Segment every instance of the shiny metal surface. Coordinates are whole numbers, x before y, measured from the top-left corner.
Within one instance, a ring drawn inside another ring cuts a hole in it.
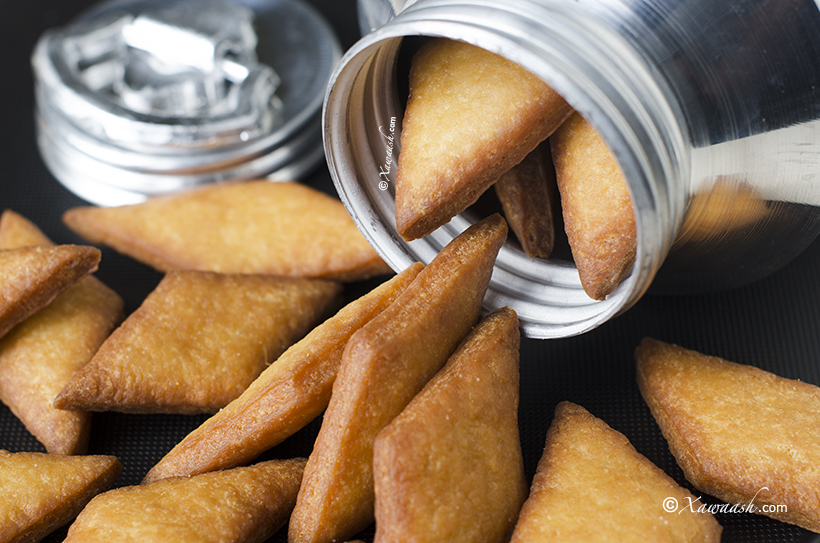
[[[379,28],[392,19],[415,0],[357,0],[357,13],[360,32],[365,35]]]
[[[630,277],[605,301],[595,302],[585,296],[571,261],[528,259],[510,242],[501,251],[485,303],[488,310],[508,304],[520,314],[524,332],[531,337],[563,337],[586,332],[628,309],[650,288],[667,292],[691,292],[746,284],[774,271],[804,249],[820,232],[820,131],[820,11],[813,0],[732,0],[720,3],[709,0],[578,0],[520,0],[494,1],[418,0],[401,9],[401,3],[362,0],[361,24],[376,28],[349,50],[333,75],[325,102],[325,151],[338,191],[363,232],[395,270],[415,260],[429,261],[443,245],[478,217],[469,210],[423,240],[405,243],[395,234],[391,176],[381,191],[379,170],[388,148],[379,127],[403,116],[400,74],[423,37],[440,36],[467,41],[518,62],[553,86],[601,132],[618,159],[629,183],[638,226],[638,257]]]
[[[38,141],[42,156],[53,173],[63,184],[85,199],[105,206],[140,202],[149,196],[174,192],[204,183],[264,177],[298,179],[322,160],[320,117],[325,86],[342,51],[331,28],[310,6],[297,0],[173,0],[165,3],[152,0],[113,0],[97,5],[66,27],[52,30],[41,36],[32,58],[36,84]]]

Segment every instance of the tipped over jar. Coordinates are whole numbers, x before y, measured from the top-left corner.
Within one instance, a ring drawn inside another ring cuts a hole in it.
[[[359,228],[391,267],[400,271],[415,261],[429,262],[441,248],[487,211],[476,204],[426,236],[408,242],[397,233],[395,210],[395,166],[401,159],[400,137],[407,99],[407,77],[411,56],[431,38],[444,38],[469,43],[516,63],[558,92],[602,137],[618,163],[628,185],[637,232],[634,264],[618,287],[599,301],[583,291],[575,263],[561,251],[548,258],[530,257],[513,238],[500,251],[485,301],[486,310],[509,306],[518,313],[524,335],[538,339],[579,335],[626,311],[648,291],[678,294],[735,287],[756,281],[788,263],[817,237],[820,225],[820,8],[814,0],[730,0],[722,3],[709,0],[578,0],[519,0],[464,2],[456,0],[359,0],[359,18],[364,37],[346,53],[331,78],[325,100],[323,124],[325,152],[336,188]],[[465,127],[470,118],[453,118],[454,128]]]

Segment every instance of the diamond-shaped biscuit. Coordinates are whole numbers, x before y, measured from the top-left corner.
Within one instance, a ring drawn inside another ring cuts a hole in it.
[[[626,180],[614,156],[598,132],[578,114],[574,113],[552,136],[550,140],[566,233],[584,290],[591,299],[600,300],[612,292],[630,272],[636,256],[637,244],[637,230],[631,198]]]
[[[646,337],[636,351],[638,383],[642,394],[668,442],[671,450],[689,481],[699,490],[717,497],[729,504],[752,505],[752,511],[820,533],[820,387],[801,381],[783,378],[755,367],[735,363]]]
[[[518,427],[519,379],[519,322],[513,309],[502,308],[489,315],[477,324],[440,371],[395,419],[378,434],[374,446],[374,467],[376,532],[374,542],[381,543],[405,540],[417,543],[506,543],[527,493]]]
[[[546,445],[531,486],[530,494],[521,512],[510,543],[572,543],[596,541],[690,543],[719,543],[722,529],[711,513],[698,511],[701,502],[635,449],[626,437],[578,405],[563,401],[557,406],[552,424],[547,434]]]
[[[519,162],[562,123],[572,111],[571,107],[552,89],[540,79],[511,61],[481,48],[455,40],[433,39],[419,49],[410,63],[410,94],[403,119],[395,187],[396,222],[398,233],[407,241],[427,235],[475,202],[504,172]]]
[[[97,269],[101,255],[100,251],[93,247],[70,245],[59,245],[52,247],[31,246],[0,250],[0,338],[10,331],[13,327],[51,302],[62,292]]]
[[[257,542],[265,541],[284,525],[293,506],[305,463],[305,459],[270,460],[250,466],[203,474],[198,476],[173,478],[150,484],[118,488],[99,495],[86,506],[69,529],[65,542],[106,543],[113,541],[141,543],[199,543],[204,541]]]
[[[92,243],[105,245],[159,270],[192,269],[228,273],[265,274],[306,277],[318,277],[343,281],[353,281],[392,272],[359,231],[339,200],[303,184],[262,180],[208,185],[177,194],[154,197],[140,204],[115,207],[84,206],[68,210],[62,217],[67,226]]]
[[[120,462],[113,456],[69,456],[24,452],[16,453],[0,450],[0,542],[37,542],[57,528],[65,524],[75,517],[89,500],[112,485],[122,469]]]
[[[193,271],[177,271],[168,273],[138,309],[127,318],[103,344],[89,363],[76,373],[55,400],[55,405],[60,408],[147,413],[190,413],[215,412],[240,395],[255,378],[288,347],[339,306],[341,299],[341,284],[327,280]]]
[[[88,362],[122,317],[123,302],[119,295],[93,276],[89,276],[69,288],[47,306],[18,325],[0,341],[0,398],[24,424],[29,431],[53,454],[81,454],[85,452],[90,432],[91,414],[87,412],[62,410],[53,407],[53,400],[75,373]],[[7,210],[0,219],[0,248],[12,248],[33,245],[52,246],[52,242],[32,223],[18,214]]]

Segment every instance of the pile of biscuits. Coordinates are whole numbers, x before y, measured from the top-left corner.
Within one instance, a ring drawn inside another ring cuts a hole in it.
[[[517,314],[506,307],[481,317],[481,306],[497,255],[508,234],[506,221],[497,213],[466,229],[425,266],[418,262],[339,309],[342,284],[325,276],[365,277],[386,271],[364,243],[341,247],[338,237],[353,236],[345,214],[331,230],[334,240],[312,239],[319,246],[330,244],[338,255],[310,268],[314,277],[267,273],[279,250],[265,255],[265,245],[318,235],[300,227],[297,218],[305,209],[286,200],[291,191],[327,206],[326,196],[306,187],[255,182],[215,186],[122,208],[76,208],[64,216],[76,231],[166,271],[162,280],[139,308],[125,318],[120,298],[93,276],[101,255],[94,247],[54,246],[25,218],[6,210],[0,223],[5,335],[0,340],[0,395],[50,453],[0,453],[0,541],[35,541],[70,521],[67,541],[145,541],[251,541],[263,541],[287,525],[289,542],[327,543],[347,540],[375,522],[375,541],[440,541],[501,542],[598,540],[602,535],[622,541],[719,541],[722,528],[698,499],[634,449],[627,438],[576,404],[558,404],[531,488],[526,483],[518,428],[520,335]],[[820,388],[648,339],[636,351],[639,387],[689,481],[697,488],[730,503],[755,503],[755,511],[820,532],[820,436],[809,430],[820,426]],[[92,410],[214,414],[159,460],[139,485],[110,489],[122,467],[116,457],[84,454]],[[261,229],[257,206],[263,206],[289,227],[268,234],[249,251],[261,268],[246,273],[231,267],[231,238]],[[255,459],[323,414],[321,426],[310,457],[263,461]],[[198,220],[210,204],[224,211],[218,223]],[[150,220],[163,205],[175,207],[162,228]],[[176,268],[173,258],[197,263],[195,268]],[[670,498],[681,508],[664,509]]]
[[[631,445],[626,437],[578,405],[564,401],[557,406],[533,482],[526,481],[518,427],[520,338],[518,316],[507,307],[482,316],[482,303],[499,250],[508,238],[508,223],[498,213],[482,219],[455,238],[427,265],[417,263],[383,281],[369,292],[343,306],[344,282],[391,274],[389,269],[362,237],[339,201],[300,184],[260,182],[215,185],[118,208],[80,207],[66,212],[64,223],[91,243],[107,246],[165,273],[157,288],[127,317],[120,297],[90,274],[99,266],[101,251],[91,246],[55,246],[26,218],[7,210],[0,221],[0,397],[46,448],[49,454],[0,452],[0,541],[36,541],[69,522],[67,541],[264,541],[286,525],[290,543],[345,542],[375,522],[375,541],[523,543],[533,541],[719,541],[722,530],[711,511]],[[820,533],[820,388],[646,338],[636,351],[638,385],[677,461],[694,488],[746,508]],[[92,412],[110,410],[137,413],[212,413],[158,462],[139,485],[110,489],[123,466],[116,457],[86,454]],[[574,170],[579,162],[599,164],[601,153],[570,141],[594,135],[584,121],[567,110],[548,122],[532,118],[541,135],[549,131],[557,171]],[[321,426],[310,457],[261,461],[256,459],[322,414]],[[454,43],[432,44],[419,58],[444,62],[481,53]],[[518,150],[520,169],[543,170],[532,141]],[[501,165],[482,182],[503,176],[516,186],[518,174]],[[525,82],[507,86],[511,93],[544,85],[520,73]],[[429,83],[433,97],[458,83]],[[514,106],[513,94],[503,93],[503,107]],[[493,71],[512,68],[496,58]],[[436,223],[408,221],[423,230]],[[439,72],[448,78],[455,68],[448,66]],[[559,99],[547,91],[545,104]]]
[[[553,250],[556,227],[552,209],[561,210],[564,227],[584,291],[592,299],[601,300],[613,291],[630,272],[638,249],[636,225],[628,185],[612,153],[596,130],[550,87],[520,66],[488,51],[463,42],[439,38],[426,42],[412,57],[409,75],[409,93],[401,130],[401,147],[395,181],[395,209],[397,233],[407,241],[424,237],[476,202],[487,189],[494,186],[504,214],[524,252],[532,258],[548,258]]]
[[[138,205],[107,209],[86,206],[66,212],[65,222],[92,242],[110,246],[166,273],[136,311],[126,316],[122,298],[93,275],[101,260],[101,251],[93,246],[54,245],[33,222],[8,209],[0,217],[0,269],[4,279],[0,302],[0,398],[49,453],[1,453],[0,464],[3,505],[0,512],[0,541],[36,541],[74,518],[95,495],[109,488],[122,470],[119,460],[111,456],[86,455],[93,411],[119,411],[133,413],[216,413],[242,394],[254,380],[296,342],[341,307],[344,283],[386,274],[391,271],[365,241],[339,201],[301,184],[260,182],[219,185]],[[273,533],[287,520],[301,480],[305,459],[269,463],[189,483],[153,486],[138,509],[145,514],[152,496],[160,495],[159,510],[150,514],[155,532],[161,524],[181,526],[197,514],[209,525],[222,509],[229,519],[219,533],[233,541]],[[143,496],[138,489],[124,489],[105,498],[131,510],[131,496]],[[186,496],[175,513],[167,499],[172,495]],[[123,512],[112,515],[117,529],[126,526]],[[170,531],[161,539],[177,540]],[[110,505],[104,517],[120,505]],[[190,507],[198,501],[202,511]]]

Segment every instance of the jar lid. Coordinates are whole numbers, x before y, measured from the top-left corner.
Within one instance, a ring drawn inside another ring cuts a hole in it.
[[[299,0],[111,0],[95,6],[64,28],[50,30],[41,37],[33,53],[38,144],[45,163],[60,182],[82,198],[100,205],[121,205],[215,181],[267,177],[276,180],[297,180],[322,160],[321,109],[326,85],[342,51],[333,30],[315,10]]]

